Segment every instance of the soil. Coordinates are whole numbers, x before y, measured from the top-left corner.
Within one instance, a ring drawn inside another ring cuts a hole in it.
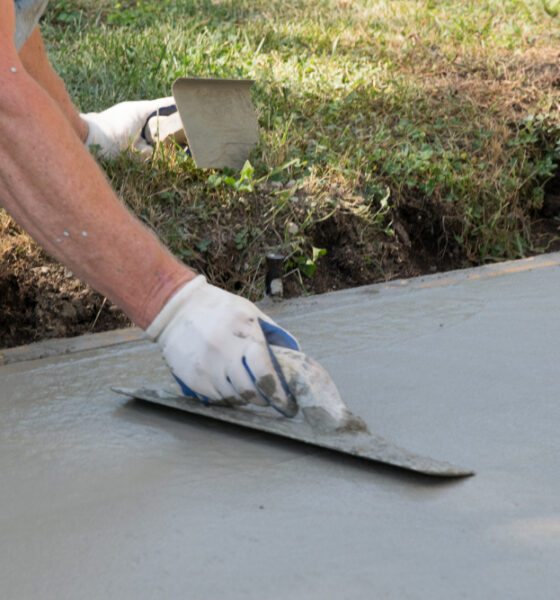
[[[52,338],[67,337],[125,327],[131,324],[125,314],[42,251],[8,219],[8,224],[0,228],[0,349]],[[319,293],[394,279],[414,276],[470,266],[460,247],[449,244],[449,233],[442,230],[442,215],[435,215],[421,205],[396,208],[393,225],[395,236],[390,237],[383,235],[365,245],[360,238],[359,224],[351,214],[338,213],[315,226],[313,241],[315,246],[328,249],[326,255],[320,259],[313,277],[304,281],[295,273],[284,278],[284,290],[287,298],[303,293]],[[560,250],[560,196],[549,194],[540,215],[535,220],[532,231],[532,246],[541,250],[552,251]],[[219,273],[219,261],[211,261],[216,283],[235,291],[236,287],[229,273]],[[195,265],[200,270],[205,271],[204,265]]]
[[[68,337],[123,327],[130,325],[129,319],[102,296],[78,280],[65,268],[35,246],[22,251],[22,239],[28,247],[30,242],[12,230],[11,234],[2,236],[0,240],[0,349],[29,343],[49,338]]]

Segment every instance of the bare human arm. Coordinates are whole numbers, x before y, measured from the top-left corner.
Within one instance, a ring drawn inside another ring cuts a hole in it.
[[[53,256],[123,309],[135,323],[144,328],[149,325],[169,298],[184,284],[195,277],[195,273],[176,260],[159,242],[118,200],[78,135],[80,122],[71,123],[71,110],[62,100],[62,107],[57,101],[64,97],[59,91],[54,98],[44,89],[50,85],[44,80],[39,83],[29,73],[17,52],[13,40],[15,21],[13,0],[0,0],[0,85],[0,202],[10,215]],[[28,55],[24,46],[23,57],[26,63]]]
[[[67,92],[64,82],[55,72],[48,60],[43,40],[38,27],[36,27],[19,52],[20,59],[26,71],[47,93],[56,102],[82,142],[86,141],[88,130],[87,124],[82,120]]]

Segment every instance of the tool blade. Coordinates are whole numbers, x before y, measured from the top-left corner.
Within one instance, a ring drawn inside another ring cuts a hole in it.
[[[242,80],[207,78],[189,78],[181,77],[174,82],[172,90],[192,155],[198,169],[228,167],[238,170],[242,168],[259,137],[257,115],[250,97],[250,89],[254,80]]]
[[[182,410],[194,414],[306,443],[364,459],[382,463],[433,476],[453,478],[474,475],[474,471],[414,453],[398,446],[377,435],[372,435],[366,432],[331,432],[327,433],[316,431],[301,417],[290,419],[275,415],[257,407],[245,408],[234,408],[205,405],[199,401],[164,390],[145,388],[136,389],[116,388],[112,390],[126,396]]]

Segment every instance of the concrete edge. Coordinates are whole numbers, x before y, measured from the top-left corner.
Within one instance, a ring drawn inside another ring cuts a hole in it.
[[[337,290],[318,295],[301,296],[287,301],[293,305],[300,306],[304,304],[316,302],[318,298],[327,298],[332,295],[341,296],[358,291],[365,294],[378,293],[401,293],[456,284],[466,281],[487,280],[500,276],[513,275],[525,271],[554,267],[560,267],[560,251],[527,258],[463,269],[441,272],[404,279],[398,279],[361,286],[347,289]],[[288,302],[276,299],[267,298],[257,303],[262,310],[272,315],[281,313]]]
[[[142,330],[136,327],[133,327],[92,334],[87,334],[71,338],[62,338],[45,340],[31,344],[7,349],[0,349],[0,366],[17,362],[35,360],[73,353],[81,352],[133,342],[141,342],[146,340]]]
[[[367,285],[349,290],[339,290],[320,295],[321,296],[337,295],[358,289],[366,291],[371,290],[385,290],[422,289],[450,285],[463,281],[484,279],[515,274],[523,271],[560,266],[560,251],[502,263],[426,275],[407,279],[401,279]],[[123,344],[146,342],[143,332],[138,326],[99,333],[82,335],[72,338],[50,339],[28,345],[5,349],[0,349],[0,366],[23,361],[35,360],[67,354],[76,353]],[[298,304],[311,301],[320,296],[304,296],[288,300],[274,300],[267,298],[256,303],[262,310],[271,314],[278,312],[289,303]]]

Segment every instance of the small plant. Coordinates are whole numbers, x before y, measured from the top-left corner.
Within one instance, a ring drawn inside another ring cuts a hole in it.
[[[292,256],[290,260],[287,263],[287,269],[296,269],[303,275],[308,278],[312,278],[317,268],[317,263],[319,258],[326,255],[327,251],[323,248],[318,248],[312,247],[310,256],[305,254],[297,256]]]
[[[548,15],[554,18],[557,17],[560,12],[560,2],[556,1],[541,0],[543,8]]]
[[[254,169],[249,161],[246,161],[237,179],[231,174],[231,170],[225,169],[226,174],[213,174],[208,177],[207,182],[210,186],[217,187],[224,184],[232,188],[237,192],[250,192],[254,191],[254,180],[253,182]]]
[[[74,5],[76,4],[70,0],[58,0],[54,5],[52,9],[51,18],[54,22],[65,25],[73,25],[78,23],[82,17],[82,10]]]
[[[205,237],[197,242],[196,244],[196,248],[202,253],[206,253],[207,252],[210,245],[211,245],[212,241],[210,237]]]

